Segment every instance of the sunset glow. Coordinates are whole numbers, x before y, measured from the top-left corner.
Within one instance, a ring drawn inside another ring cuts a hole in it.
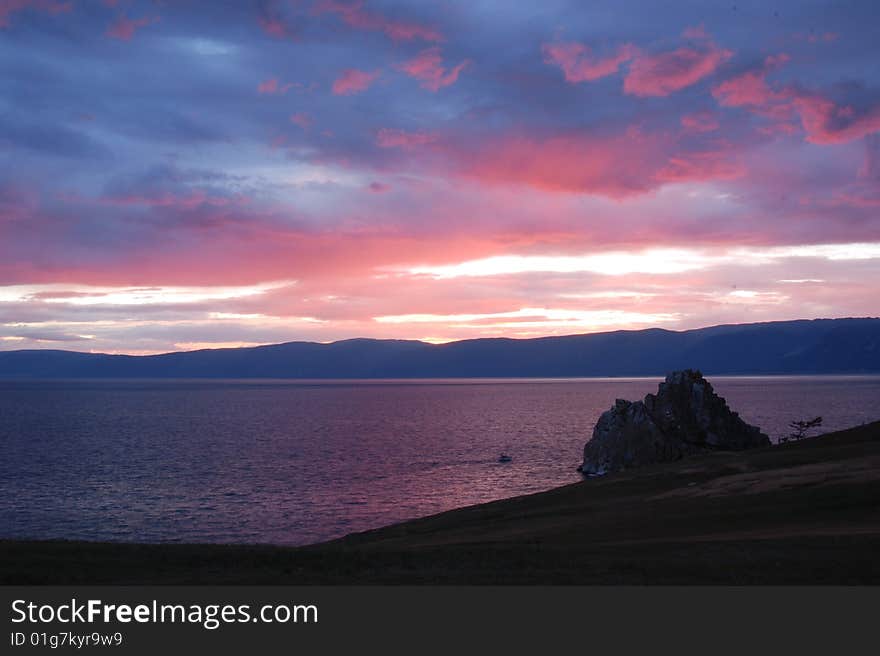
[[[215,3],[105,2],[0,2],[0,349],[46,348],[121,353],[143,353],[366,337],[422,339],[433,342],[488,336],[527,337],[650,327],[681,329],[717,324],[818,317],[877,316],[880,310],[880,82],[873,25],[880,19],[876,3],[864,2],[830,14],[802,3],[741,2],[702,8],[678,1],[652,16],[626,11],[627,2],[571,3],[407,3],[388,0]]]

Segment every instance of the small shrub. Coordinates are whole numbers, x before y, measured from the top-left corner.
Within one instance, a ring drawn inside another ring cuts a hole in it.
[[[793,431],[789,434],[779,439],[780,443],[784,443],[790,441],[798,441],[807,437],[807,433],[812,429],[821,426],[823,422],[823,418],[820,416],[807,420],[795,420],[790,422],[789,426]]]

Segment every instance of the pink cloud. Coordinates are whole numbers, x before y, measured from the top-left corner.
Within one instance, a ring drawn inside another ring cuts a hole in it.
[[[777,101],[785,99],[784,95],[771,89],[766,79],[769,72],[790,60],[789,56],[783,53],[775,56],[770,56],[765,59],[763,67],[759,69],[748,71],[725,81],[715,86],[712,91],[713,95],[722,106],[764,106]]]
[[[761,69],[744,73],[725,81],[713,88],[713,94],[721,106],[744,107],[756,114],[780,121],[770,132],[792,133],[791,119],[796,115],[800,120],[808,142],[819,144],[832,144],[849,142],[880,130],[880,102],[838,103],[820,92],[808,90],[794,86],[772,86],[767,80],[768,72],[789,60],[785,54],[767,58]]]
[[[54,15],[61,13],[72,11],[72,4],[70,1],[62,2],[55,0],[0,0],[0,28],[5,28],[10,26],[10,17],[15,13],[28,9],[33,9],[45,12]]]
[[[464,175],[491,184],[524,184],[546,191],[592,193],[618,198],[622,198],[645,192],[653,185],[650,181],[663,162],[660,139],[631,129],[624,135],[613,137],[595,136],[575,133],[542,139],[521,136],[503,137],[481,145],[477,152],[461,152],[459,164]]]
[[[261,17],[259,21],[261,28],[268,34],[276,38],[294,38],[295,34],[288,27],[283,21],[276,19]]]
[[[513,185],[526,185],[542,191],[588,194],[621,200],[645,194],[666,184],[736,179],[745,175],[747,169],[739,162],[737,150],[732,144],[721,140],[695,147],[678,141],[677,137],[668,133],[649,133],[633,127],[619,134],[607,135],[572,132],[545,138],[508,135],[451,152],[451,159],[459,174],[486,184]]]
[[[624,93],[640,96],[665,96],[694,84],[715,72],[718,67],[733,56],[733,52],[719,47],[710,40],[703,30],[696,34],[690,30],[685,30],[685,36],[698,37],[699,44],[683,46],[672,51],[654,54],[641,54],[634,59],[624,80]]]
[[[775,69],[785,64],[791,60],[791,57],[786,53],[782,52],[782,53],[767,56],[764,61],[764,65],[767,70]]]
[[[435,92],[442,88],[455,83],[460,73],[470,63],[467,59],[461,62],[451,69],[444,68],[442,56],[438,47],[433,47],[424,50],[415,57],[399,65],[398,68],[410,76],[419,80],[422,87]]]
[[[657,172],[656,179],[662,182],[684,182],[714,180],[730,180],[739,178],[745,175],[746,171],[745,167],[734,159],[727,147],[712,151],[692,152],[670,157],[667,165]]]
[[[290,115],[290,121],[301,128],[305,130],[309,128],[313,124],[313,120],[311,116],[304,112],[300,112]]]
[[[278,89],[278,80],[275,78],[271,78],[261,82],[258,86],[258,93],[263,94],[273,94],[277,93]]]
[[[355,0],[351,2],[341,2],[337,0],[320,0],[312,10],[317,14],[336,14],[348,25],[356,29],[371,31],[381,31],[394,41],[419,39],[430,42],[440,42],[444,40],[442,35],[434,28],[411,22],[390,19],[378,13],[365,9],[363,0]]]
[[[267,95],[284,94],[298,84],[294,83],[280,83],[277,78],[269,78],[259,83],[258,88],[258,93]]]
[[[391,190],[390,186],[386,184],[373,181],[368,186],[369,191],[376,193],[383,193],[387,192]]]
[[[558,65],[563,71],[566,81],[574,83],[585,81],[592,81],[616,73],[624,62],[631,60],[638,52],[636,48],[630,44],[625,44],[619,47],[614,55],[604,58],[593,57],[590,50],[587,46],[577,43],[551,43],[542,45],[542,51],[545,63]]]
[[[880,130],[880,103],[856,109],[853,105],[839,104],[815,92],[792,91],[794,107],[800,117],[803,127],[807,134],[807,141],[818,144],[835,144],[848,142],[876,132]]]
[[[277,39],[287,39],[296,40],[297,36],[297,32],[288,22],[283,15],[279,5],[278,0],[265,0],[260,3],[259,10],[258,23],[265,33]]]
[[[630,310],[637,313],[680,313],[682,321],[712,323],[741,320],[742,312],[758,318],[775,318],[765,312],[804,312],[802,304],[817,301],[843,314],[850,306],[832,305],[839,295],[856,310],[872,307],[877,292],[870,276],[877,264],[817,263],[784,262],[762,264],[758,279],[749,266],[731,261],[729,249],[764,243],[801,243],[791,229],[804,223],[793,217],[752,216],[755,207],[744,208],[743,215],[715,216],[711,200],[675,202],[675,197],[639,199],[635,204],[602,201],[597,210],[570,196],[545,194],[521,187],[481,189],[478,196],[468,196],[469,185],[460,182],[457,194],[444,185],[441,201],[421,204],[418,221],[411,221],[414,209],[408,200],[397,205],[395,195],[353,190],[362,220],[331,227],[297,221],[298,211],[287,205],[190,209],[183,215],[199,219],[171,225],[167,206],[156,209],[156,221],[138,221],[137,238],[128,240],[124,249],[102,249],[102,259],[81,257],[78,244],[45,241],[46,230],[33,231],[34,219],[20,225],[44,247],[34,264],[23,258],[9,259],[16,242],[0,240],[0,276],[29,283],[66,281],[117,286],[248,285],[295,278],[296,285],[234,299],[197,304],[191,309],[202,323],[194,327],[201,339],[224,320],[204,324],[206,312],[264,314],[266,326],[255,320],[230,325],[228,339],[259,342],[285,341],[295,329],[297,338],[323,340],[369,334],[381,337],[464,337],[478,335],[530,336],[555,332],[582,332],[588,329],[563,322],[529,325],[546,321],[540,310],[522,313],[520,308],[552,308],[556,310]],[[539,271],[447,280],[405,273],[412,266],[453,264],[498,255],[585,255],[664,248],[698,249],[708,268],[680,274],[627,274],[608,276],[585,272]],[[437,322],[376,324],[374,316],[417,314],[437,315]],[[846,222],[822,222],[820,238],[846,234]],[[663,164],[649,143],[665,148],[669,144],[649,138],[643,145],[652,160],[648,172]],[[732,282],[759,293],[752,299],[730,296]],[[246,331],[280,325],[278,335],[253,337]],[[861,239],[878,231],[865,223],[849,229]],[[822,278],[819,282],[776,285],[779,279]],[[316,317],[323,323],[300,327],[292,317]],[[115,337],[122,349],[137,343],[126,336]],[[55,300],[71,293],[63,288],[51,291]],[[454,316],[503,314],[513,316],[460,318]],[[139,313],[140,325],[150,321],[151,312]],[[45,311],[60,312],[58,303],[47,303]],[[67,225],[68,216],[56,218],[55,226]],[[126,308],[119,310],[120,322],[132,312]],[[713,254],[728,256],[713,262]],[[590,145],[585,135],[579,145]]]
[[[718,118],[713,112],[705,111],[700,111],[681,116],[680,122],[684,130],[688,132],[699,133],[715,131],[719,128],[719,123]]]
[[[346,69],[334,82],[332,86],[333,93],[337,95],[353,95],[366,90],[380,75],[379,71],[364,71],[356,69]]]
[[[870,209],[880,208],[880,191],[875,187],[868,187],[862,186],[847,190],[838,195],[835,199],[837,203],[854,207]]]
[[[421,131],[409,132],[402,130],[390,128],[380,128],[376,135],[376,141],[377,145],[383,148],[401,148],[406,149],[413,148],[431,143],[437,141],[437,136],[426,132]]]
[[[766,71],[751,71],[725,81],[713,88],[712,93],[721,106],[743,106],[747,105],[760,106],[779,99],[778,95],[769,88],[766,79]]]
[[[632,44],[622,44],[613,55],[602,57],[594,56],[588,46],[575,42],[543,44],[542,51],[546,63],[559,66],[563,70],[566,81],[574,83],[595,80],[617,73],[625,63],[630,62],[628,71],[624,79],[624,91],[628,94],[640,96],[667,96],[674,92],[692,85],[715,72],[718,67],[732,57],[732,51],[720,48],[711,39],[703,27],[685,29],[683,36],[695,42],[671,51],[653,54],[645,53]]]
[[[128,19],[125,15],[120,15],[108,28],[106,33],[109,37],[125,41],[130,40],[138,29],[150,25],[159,21],[159,17],[145,17],[138,19]]]

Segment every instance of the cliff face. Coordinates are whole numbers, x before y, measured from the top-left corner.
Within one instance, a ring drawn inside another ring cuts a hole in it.
[[[748,424],[728,408],[725,400],[714,392],[711,385],[699,371],[686,370],[671,372],[659,386],[657,395],[648,394],[643,401],[632,402],[619,399],[611,409],[602,414],[594,429],[592,439],[584,446],[584,461],[579,470],[588,475],[596,475],[646,464],[676,460],[692,454],[714,450],[740,450],[770,445],[770,439],[757,428]]]

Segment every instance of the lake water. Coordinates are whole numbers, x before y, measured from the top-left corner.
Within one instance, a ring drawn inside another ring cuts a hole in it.
[[[618,398],[638,399],[655,390],[659,379],[583,379],[579,380],[518,380],[319,382],[285,381],[158,381],[0,382],[0,537],[166,542],[247,542],[305,544],[461,506],[542,490],[581,479],[575,468],[598,416]],[[880,377],[710,377],[715,388],[743,418],[777,439],[791,420],[823,415],[827,431],[880,419]],[[500,452],[510,454],[512,463],[498,463]]]

